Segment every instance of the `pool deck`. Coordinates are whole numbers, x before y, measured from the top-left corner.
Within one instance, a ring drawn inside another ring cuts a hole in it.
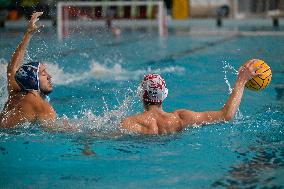
[[[253,19],[223,19],[223,26],[225,27],[229,27],[254,26],[260,26],[273,27],[271,18],[255,18]],[[202,19],[195,19],[197,18],[191,19],[192,18],[185,20],[176,20],[168,19],[168,26],[171,27],[190,27],[195,26],[212,27],[216,27],[216,19],[212,18]],[[23,19],[16,21],[6,21],[6,24],[5,22],[7,28],[18,28],[25,27],[27,23],[27,20]],[[49,27],[53,26],[51,20],[40,20],[40,23],[44,24],[45,26]],[[280,18],[279,20],[280,22],[280,26],[284,26],[284,18]],[[133,23],[134,22],[125,21],[120,22],[123,24]],[[148,23],[153,23],[153,21],[149,21]],[[139,22],[134,25],[138,24],[139,26]],[[144,22],[143,25],[146,23],[148,22]],[[116,21],[114,21],[115,25]]]
[[[175,31],[175,34],[180,35],[200,35],[204,36],[209,35],[241,35],[250,36],[275,35],[284,36],[284,18],[279,18],[279,27],[273,27],[273,23],[271,18],[264,18],[242,19],[222,19],[222,26],[218,27],[216,24],[216,19],[211,18],[209,19],[198,19],[176,20],[168,19],[168,28]],[[115,21],[114,19],[113,24],[115,26],[122,27],[130,27],[134,28],[137,26],[157,25],[155,21],[146,21],[138,22],[128,21],[127,20],[121,21]],[[17,21],[8,21],[4,24],[6,29],[17,29],[22,30],[26,29],[27,21],[24,19]],[[51,20],[41,20],[38,22],[48,28],[53,27]],[[106,25],[104,21],[96,21],[95,25],[96,24],[102,26]],[[94,22],[88,24],[94,25]]]

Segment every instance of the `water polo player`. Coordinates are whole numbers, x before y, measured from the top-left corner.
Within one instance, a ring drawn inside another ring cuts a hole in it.
[[[24,36],[23,39],[12,56],[11,62],[8,65],[7,70],[8,92],[8,100],[5,105],[0,115],[0,128],[12,128],[22,123],[27,122],[32,122],[30,123],[39,122],[44,123],[45,125],[49,127],[49,124],[45,124],[56,119],[56,113],[53,108],[49,103],[49,100],[47,95],[51,92],[53,88],[51,80],[51,76],[46,71],[45,65],[38,62],[31,62],[23,65],[23,61],[27,45],[28,45],[32,36],[39,28],[36,23],[39,19],[38,17],[42,15],[42,12],[37,12],[33,14],[29,23],[27,31]]]
[[[139,88],[140,97],[144,105],[144,112],[136,115],[125,118],[121,123],[122,128],[128,131],[144,134],[164,134],[179,131],[186,127],[195,125],[195,124],[199,125],[207,123],[214,123],[231,120],[234,116],[240,104],[244,89],[246,83],[253,77],[260,74],[256,73],[256,70],[260,69],[262,66],[254,67],[254,63],[258,60],[254,59],[254,60],[249,61],[239,69],[238,78],[231,94],[224,106],[218,111],[196,112],[184,109],[177,110],[171,113],[165,112],[162,108],[162,104],[168,93],[165,81],[159,74],[151,74],[144,76]]]

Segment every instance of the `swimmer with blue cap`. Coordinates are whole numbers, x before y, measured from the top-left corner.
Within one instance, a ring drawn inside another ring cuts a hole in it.
[[[43,12],[36,12],[31,16],[31,20],[29,22],[27,31],[24,36],[23,39],[17,48],[12,57],[11,61],[8,65],[7,70],[8,92],[8,100],[5,105],[0,115],[0,128],[13,128],[25,122],[28,122],[32,123],[36,122],[45,123],[46,127],[50,127],[49,122],[53,122],[56,118],[56,113],[55,111],[49,102],[48,94],[52,92],[53,88],[51,77],[47,72],[45,65],[39,62],[30,62],[22,65],[24,57],[27,47],[33,34],[43,26],[37,26],[36,23],[39,19]]]
[[[121,121],[121,126],[124,131],[142,134],[166,134],[180,131],[185,128],[206,124],[228,121],[233,118],[240,104],[246,82],[255,76],[260,74],[256,73],[257,69],[261,69],[261,66],[254,68],[254,63],[259,60],[254,59],[254,60],[249,61],[239,69],[238,78],[234,88],[226,103],[220,110],[216,111],[195,112],[187,109],[179,109],[172,112],[165,112],[162,107],[163,102],[166,98],[168,94],[168,90],[164,79],[158,74],[149,74],[145,75],[138,89],[138,93],[144,106],[144,112],[140,113],[136,115],[127,117]]]

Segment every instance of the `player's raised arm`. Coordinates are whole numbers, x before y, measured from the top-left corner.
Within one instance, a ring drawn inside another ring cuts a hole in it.
[[[197,112],[195,112],[187,110],[178,110],[174,112],[179,116],[183,123],[184,127],[195,124],[212,123],[231,120],[234,116],[240,104],[246,82],[250,80],[253,77],[260,74],[256,73],[256,69],[257,70],[262,67],[254,67],[254,63],[258,60],[254,59],[250,61],[249,61],[239,69],[238,78],[236,82],[233,90],[227,101],[221,110],[217,111]]]
[[[36,23],[39,19],[39,15],[40,16],[44,13],[42,12],[35,12],[31,17],[30,21],[29,22],[27,30],[22,40],[17,48],[13,54],[10,63],[8,64],[7,71],[8,91],[9,95],[10,94],[14,92],[20,91],[20,88],[16,82],[14,77],[16,72],[23,62],[24,57],[26,49],[29,43],[33,33],[43,26],[37,26]]]

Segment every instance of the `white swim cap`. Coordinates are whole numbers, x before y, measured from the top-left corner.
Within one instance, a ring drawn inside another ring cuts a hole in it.
[[[142,100],[147,102],[162,103],[167,96],[168,94],[168,89],[166,88],[166,84],[163,78],[158,74],[147,74],[149,75],[145,75],[138,89],[139,95],[141,99]]]

